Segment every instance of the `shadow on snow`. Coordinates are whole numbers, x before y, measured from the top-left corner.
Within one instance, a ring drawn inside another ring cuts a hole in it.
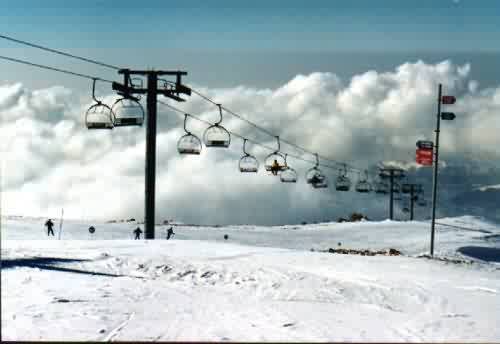
[[[465,246],[458,249],[458,252],[467,256],[485,261],[492,262],[500,262],[500,248],[487,247],[473,246]]]
[[[20,267],[37,268],[43,270],[50,270],[54,271],[67,272],[91,275],[99,276],[116,277],[126,277],[143,278],[138,276],[131,276],[119,274],[115,274],[99,272],[70,268],[66,268],[55,264],[67,263],[84,262],[92,261],[88,259],[72,259],[68,258],[46,257],[33,257],[31,258],[21,258],[13,259],[1,260],[1,269],[6,269]]]

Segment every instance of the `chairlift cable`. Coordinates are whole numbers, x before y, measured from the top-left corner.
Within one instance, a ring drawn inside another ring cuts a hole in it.
[[[0,59],[23,64],[39,68],[58,72],[79,77],[88,79],[93,80],[97,80],[109,83],[113,83],[113,81],[88,75],[67,70],[49,66],[44,65],[31,62],[24,60],[19,59],[0,55]]]
[[[121,68],[116,66],[101,62],[91,59],[75,55],[58,50],[46,47],[36,44],[4,35],[0,34],[0,38],[28,46],[46,51],[64,56],[76,59],[111,69],[120,70]]]

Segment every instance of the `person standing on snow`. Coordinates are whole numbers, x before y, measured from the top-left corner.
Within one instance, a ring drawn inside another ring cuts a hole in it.
[[[142,230],[139,228],[141,227],[137,227],[133,232],[135,235],[135,240],[139,240],[140,238],[140,234],[141,236]]]
[[[45,225],[47,228],[47,234],[49,237],[51,233],[53,237],[54,235],[55,237],[53,229],[54,224],[50,218],[46,221]]]
[[[169,240],[171,236],[175,234],[173,231],[173,229],[171,226],[167,231],[167,240]]]

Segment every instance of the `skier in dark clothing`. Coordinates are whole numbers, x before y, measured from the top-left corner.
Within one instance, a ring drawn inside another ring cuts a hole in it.
[[[54,235],[54,233],[53,228],[54,224],[51,219],[48,219],[45,224],[45,227],[46,225],[48,231],[47,234],[49,237],[50,235],[51,233],[53,237]]]
[[[139,240],[140,238],[140,234],[141,236],[142,230],[139,228],[141,227],[137,227],[133,232],[135,235],[135,240]]]
[[[167,231],[167,240],[169,240],[171,236],[175,234],[173,231],[172,227],[170,227]]]
[[[277,160],[275,159],[271,166],[271,171],[273,175],[277,175],[280,169],[280,166]]]

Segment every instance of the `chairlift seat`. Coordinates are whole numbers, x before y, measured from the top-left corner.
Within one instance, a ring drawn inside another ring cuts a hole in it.
[[[114,125],[112,119],[112,109],[104,103],[98,103],[93,105],[87,110],[85,118],[86,126],[89,130],[104,129],[113,129]]]
[[[351,182],[349,178],[343,175],[342,175],[338,177],[335,184],[335,187],[337,191],[349,191],[351,187]]]
[[[281,182],[286,183],[296,183],[297,181],[297,172],[292,168],[288,167],[288,168],[281,172],[280,177]]]
[[[180,138],[177,145],[178,151],[181,154],[194,155],[198,155],[200,154],[202,149],[202,145],[200,139],[194,135],[190,133],[187,133]]]
[[[125,97],[117,100],[114,104],[112,108],[114,117],[113,121],[115,126],[141,126],[144,122],[145,115],[144,110],[141,104],[136,100]]]
[[[230,134],[225,128],[217,124],[208,127],[205,131],[204,136],[204,140],[206,147],[225,148],[229,147],[231,139]]]
[[[306,181],[308,184],[319,183],[323,181],[325,177],[322,172],[319,168],[315,166],[316,167],[311,168],[306,174]]]
[[[285,158],[282,154],[278,152],[276,152],[269,154],[266,158],[265,163],[265,167],[266,171],[273,171],[273,166],[275,160],[278,164],[277,168],[278,172],[284,171],[287,167],[286,163],[285,162]]]
[[[259,164],[257,159],[251,155],[245,155],[240,159],[239,164],[239,168],[240,172],[245,173],[254,173],[258,172]]]
[[[389,186],[388,184],[383,182],[380,182],[376,184],[375,191],[378,194],[387,194],[389,191]]]
[[[142,126],[143,123],[143,119],[141,118],[115,118],[115,126]]]
[[[328,186],[328,184],[326,180],[321,181],[323,182],[316,183],[312,183],[313,188],[327,188]]]
[[[356,187],[356,191],[360,193],[369,193],[371,190],[371,185],[366,181],[361,181],[357,183]]]
[[[97,123],[89,122],[91,123],[87,123],[87,127],[89,130],[98,129],[113,129],[113,125],[110,123]]]

